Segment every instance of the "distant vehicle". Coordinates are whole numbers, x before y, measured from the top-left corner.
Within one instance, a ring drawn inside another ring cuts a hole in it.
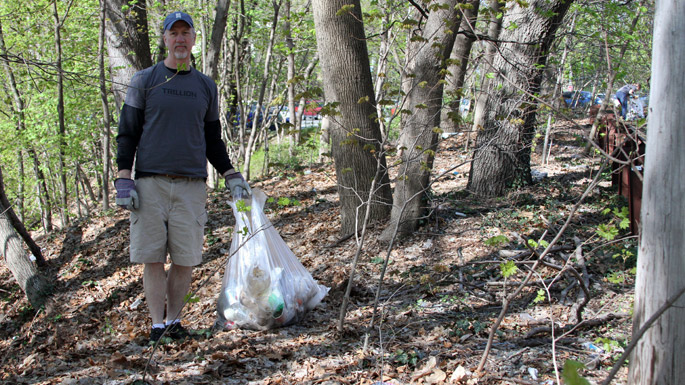
[[[302,120],[321,120],[320,112],[323,106],[323,102],[317,101],[307,101],[305,104]],[[295,107],[295,111],[299,113],[299,105]]]
[[[269,109],[262,105],[261,112],[257,114],[257,126],[261,128],[266,114],[267,119],[272,119],[268,130],[275,130],[275,124],[281,122],[277,107],[269,107]],[[255,114],[257,107],[257,103],[250,103],[246,119],[246,129],[251,129],[252,127]],[[230,109],[226,114],[227,121],[235,127],[239,127],[242,114],[239,112],[235,116],[231,116]],[[237,107],[240,112],[240,106]]]
[[[603,103],[603,102],[606,97],[607,96],[603,93],[599,93],[596,97],[595,104],[599,104]],[[611,104],[609,105],[617,103],[618,101],[615,95],[616,94],[612,94],[611,100]]]
[[[593,104],[592,93],[587,91],[569,91],[561,93],[566,105],[571,108],[586,107]]]

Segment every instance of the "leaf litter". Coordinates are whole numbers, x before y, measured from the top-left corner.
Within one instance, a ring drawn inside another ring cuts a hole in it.
[[[533,168],[547,175],[537,184],[520,189],[501,199],[480,200],[463,193],[468,177],[468,165],[462,166],[433,184],[432,214],[416,234],[398,242],[391,252],[374,329],[369,330],[378,278],[387,247],[376,240],[383,228],[372,226],[356,276],[343,331],[336,327],[356,245],[353,237],[342,241],[338,228],[339,208],[332,164],[319,164],[252,182],[273,198],[287,197],[293,205],[267,205],[269,218],[289,246],[318,282],[332,288],[321,304],[298,325],[266,331],[217,331],[212,329],[234,222],[225,191],[210,192],[204,262],[194,270],[194,301],[186,305],[183,324],[195,332],[198,338],[162,344],[154,351],[146,344],[150,325],[142,287],[142,267],[128,263],[128,216],[120,211],[94,216],[59,232],[35,236],[50,264],[43,273],[53,282],[53,299],[44,309],[32,310],[5,265],[0,268],[0,316],[1,382],[20,384],[142,384],[143,373],[150,384],[556,384],[554,357],[560,371],[568,359],[582,363],[578,373],[594,382],[602,381],[630,338],[633,288],[630,275],[623,282],[610,282],[605,278],[616,266],[616,261],[598,252],[586,256],[591,295],[583,317],[587,320],[610,314],[615,316],[559,337],[572,322],[571,308],[580,289],[566,273],[549,288],[552,300],[534,301],[542,286],[535,280],[514,301],[498,329],[483,372],[475,374],[492,325],[502,307],[502,300],[524,276],[527,261],[503,256],[502,249],[517,248],[516,252],[526,252],[522,245],[488,246],[485,241],[494,236],[517,233],[536,240],[546,230],[554,231],[593,177],[599,159],[580,156],[582,148],[575,144],[573,128],[566,128],[556,139],[551,163],[540,166],[538,154],[533,153]],[[562,244],[573,245],[572,237],[590,239],[603,219],[598,213],[614,193],[606,181],[588,199]],[[456,135],[442,141],[434,166],[436,176],[464,154],[464,136]],[[503,278],[499,264],[513,259],[519,268],[511,277]],[[556,277],[558,272],[544,266],[537,272],[542,280]],[[625,367],[616,379],[625,381]],[[525,338],[536,327],[542,331]]]

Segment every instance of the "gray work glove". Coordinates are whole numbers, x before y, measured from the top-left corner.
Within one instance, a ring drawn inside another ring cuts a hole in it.
[[[251,190],[249,186],[245,180],[240,172],[236,172],[225,176],[226,187],[230,190],[233,199],[238,199],[244,197],[248,197],[252,195]]]
[[[135,183],[132,179],[126,178],[117,178],[114,182],[115,187],[117,191],[115,202],[119,207],[129,210],[139,209],[139,200],[138,195],[136,189]]]

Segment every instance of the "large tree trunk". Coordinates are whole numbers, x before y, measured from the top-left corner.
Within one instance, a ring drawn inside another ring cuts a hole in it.
[[[118,111],[123,104],[127,87],[134,73],[152,65],[148,31],[146,2],[131,2],[127,0],[107,0],[106,14],[109,21],[106,25],[106,32],[109,61],[112,77],[112,87]]]
[[[21,240],[15,231],[10,219],[7,213],[11,211],[11,207],[6,206],[6,200],[0,200],[0,255],[4,256],[8,268],[12,273],[17,282],[26,295],[33,308],[37,310],[44,304],[49,291],[49,286],[46,280],[39,273],[23,249]],[[0,196],[5,196],[4,187],[0,178]],[[42,254],[37,257],[42,259]]]
[[[459,29],[459,33],[456,38],[450,59],[444,92],[445,99],[449,101],[446,107],[441,114],[441,129],[445,132],[454,133],[459,131],[459,124],[461,118],[459,109],[463,95],[463,86],[472,46],[476,38],[476,32],[475,28],[477,19],[480,0],[466,0],[461,8],[463,12],[462,19]]]
[[[685,59],[685,7],[677,0],[657,0],[654,24],[651,99],[646,152],[643,197],[641,216],[642,231],[638,256],[633,323],[633,330],[637,331],[666,301],[685,286],[685,199],[685,185],[682,181],[682,171],[685,167],[685,133],[682,128],[685,112],[681,105],[672,102],[685,100],[685,72],[681,69]],[[628,384],[681,384],[685,383],[685,302],[685,295],[681,298],[652,325],[638,342],[631,356],[628,379]]]
[[[17,216],[12,208],[5,192],[4,183],[1,167],[0,169],[0,205],[4,207],[3,212],[6,211],[7,218],[15,230],[22,238],[35,258],[38,266],[43,267],[47,265],[46,261],[39,246],[35,242],[26,229],[22,221]]]
[[[524,185],[532,183],[530,171],[530,148],[535,132],[537,103],[534,96],[539,94],[543,71],[546,64],[547,55],[556,31],[573,0],[537,0],[530,2],[527,7],[522,7],[517,3],[506,13],[503,23],[505,27],[501,33],[500,54],[495,57],[493,65],[497,90],[487,95],[484,106],[485,116],[483,124],[479,131],[467,188],[472,193],[485,196],[501,196],[511,185]],[[505,28],[510,25],[516,25],[516,28]]]
[[[366,203],[372,194],[370,220],[386,220],[390,210],[391,192],[386,167],[385,158],[381,151],[381,136],[375,110],[376,105],[360,4],[360,0],[314,0],[313,5],[318,49],[322,67],[325,99],[329,103],[338,103],[336,116],[331,117],[330,123],[331,149],[335,164],[341,208],[341,234],[350,234],[360,230],[363,217],[358,214],[366,211]],[[346,13],[335,15],[342,7],[351,5]],[[377,189],[370,191],[375,177]]]
[[[429,15],[421,36],[414,37],[406,55],[412,58],[407,67],[407,72],[410,78],[406,81],[411,83],[405,105],[413,114],[403,119],[403,127],[398,144],[401,154],[401,163],[396,182],[393,198],[393,204],[390,224],[383,233],[381,238],[386,241],[392,238],[396,227],[399,235],[411,233],[418,227],[419,220],[425,213],[425,196],[438,142],[438,131],[434,128],[439,127],[443,92],[443,73],[455,41],[455,31],[460,22],[461,14],[455,7],[457,0],[442,0],[433,2],[435,6]]]

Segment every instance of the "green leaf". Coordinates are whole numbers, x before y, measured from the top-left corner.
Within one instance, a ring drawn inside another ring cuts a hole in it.
[[[508,261],[500,264],[501,273],[504,278],[507,278],[513,275],[518,271],[518,267],[516,265],[513,261]]]
[[[616,227],[610,224],[599,224],[598,229],[597,228],[596,233],[603,238],[610,241],[612,240],[618,235],[619,231]]]
[[[564,364],[562,375],[563,380],[565,385],[590,385],[589,381],[581,376],[578,372],[580,369],[584,369],[586,367],[581,362],[574,360],[567,360]]]
[[[509,242],[509,239],[504,235],[500,235],[492,237],[485,241],[485,244],[489,246],[496,247],[502,245],[503,245]]]
[[[536,296],[536,297],[533,301],[534,303],[538,303],[544,301],[546,298],[546,293],[544,289],[538,289]]]

